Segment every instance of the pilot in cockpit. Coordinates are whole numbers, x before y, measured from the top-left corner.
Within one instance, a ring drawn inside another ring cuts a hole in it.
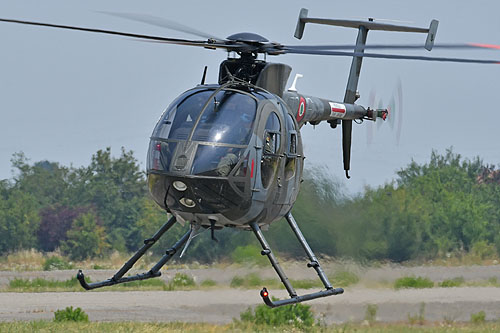
[[[233,168],[237,163],[239,159],[237,155],[233,152],[234,148],[228,148],[227,152],[226,152],[225,156],[223,156],[217,166],[217,174],[222,177],[227,177]]]
[[[229,98],[226,104],[227,110],[231,112],[231,116],[227,119],[232,119],[226,134],[226,141],[236,144],[244,145],[248,144],[249,139],[252,133],[253,122],[255,115],[255,104],[251,99],[250,101],[254,105],[247,103],[239,103],[238,105],[236,98]],[[240,157],[236,153],[241,151],[241,149],[228,148],[225,154],[218,163],[217,170],[218,175],[224,177],[228,176],[231,171],[238,162]]]
[[[274,141],[273,137],[274,133],[266,133],[265,143],[264,147],[264,151],[266,155],[274,154],[275,152]]]

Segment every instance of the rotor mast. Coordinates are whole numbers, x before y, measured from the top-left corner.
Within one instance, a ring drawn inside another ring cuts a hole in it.
[[[294,37],[302,39],[304,29],[306,23],[312,23],[353,28],[358,28],[358,34],[355,47],[345,94],[344,99],[344,103],[349,104],[353,104],[359,97],[357,90],[367,36],[369,30],[380,30],[389,31],[408,32],[427,33],[427,38],[424,47],[429,51],[432,49],[437,31],[438,25],[438,20],[432,20],[428,29],[424,28],[379,23],[373,22],[373,18],[368,19],[368,21],[346,20],[315,18],[307,17],[308,11],[305,7],[300,10]],[[342,119],[342,137],[343,159],[344,168],[347,178],[349,178],[352,136],[352,120],[348,119]],[[338,119],[328,120],[332,128],[336,127]]]

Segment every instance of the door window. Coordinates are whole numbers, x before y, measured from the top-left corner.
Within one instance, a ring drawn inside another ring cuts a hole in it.
[[[281,142],[281,135],[280,131],[281,127],[279,119],[276,113],[272,112],[269,117],[266,123],[263,141],[263,152],[261,164],[261,178],[264,188],[268,188],[276,172],[278,164],[280,144]]]

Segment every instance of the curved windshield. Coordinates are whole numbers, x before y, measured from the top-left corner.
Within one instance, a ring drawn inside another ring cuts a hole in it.
[[[231,144],[244,145],[248,144],[251,136],[256,113],[257,105],[255,99],[248,95],[232,91],[220,91],[213,99],[204,111],[200,118],[191,140],[198,141]]]
[[[177,103],[174,102],[165,113],[160,122],[154,134],[154,136],[167,139],[187,140],[189,136],[205,104],[212,94],[213,92],[208,90],[204,90],[189,94],[184,98],[178,99]]]
[[[203,90],[199,91],[190,91],[184,94],[169,107],[162,117],[154,131],[153,136],[164,139],[185,140],[242,145],[247,145],[251,137],[257,106],[257,102],[255,98],[247,94],[230,90],[221,90],[213,97],[214,90]]]

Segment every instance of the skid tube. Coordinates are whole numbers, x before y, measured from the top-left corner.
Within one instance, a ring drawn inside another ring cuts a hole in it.
[[[289,294],[291,298],[282,300],[272,301],[268,291],[265,287],[261,290],[260,294],[265,304],[272,308],[290,304],[294,304],[318,298],[341,294],[345,291],[341,288],[333,288],[321,267],[318,260],[312,251],[291,213],[289,213],[285,216],[287,221],[307,255],[310,261],[307,265],[307,267],[314,268],[326,289],[321,291],[300,296],[296,292],[287,277],[270,248],[260,228],[256,222],[250,223],[251,228],[259,241],[263,249],[260,254],[267,256],[269,260]]]
[[[114,276],[107,280],[93,283],[87,283],[83,272],[80,269],[77,274],[77,278],[84,289],[89,290],[129,282],[148,279],[161,276],[160,270],[168,260],[172,258],[175,254],[186,242],[190,236],[191,230],[190,230],[185,234],[170,248],[166,252],[156,265],[151,268],[148,272],[127,277],[123,277],[156,241],[169,229],[175,224],[176,219],[173,215],[151,238],[144,240],[144,244],[122,267]]]
[[[264,287],[261,291],[260,294],[263,299],[264,303],[268,306],[272,308],[287,305],[299,303],[305,301],[312,300],[318,298],[341,294],[345,291],[341,288],[334,288],[325,290],[300,296],[298,295],[294,297],[288,299],[273,301],[270,299],[268,290]]]

